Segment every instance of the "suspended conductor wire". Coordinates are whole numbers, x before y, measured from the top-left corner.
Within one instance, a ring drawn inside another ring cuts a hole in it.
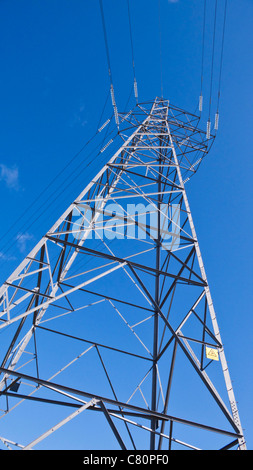
[[[131,48],[132,60],[132,64],[134,80],[134,93],[136,101],[137,105],[138,103],[138,92],[136,76],[135,65],[134,54],[133,39],[132,28],[131,17],[129,0],[127,0],[128,10],[129,29],[130,35]]]
[[[217,0],[216,0],[215,5],[214,24],[213,35],[213,39],[212,56],[211,71],[210,88],[209,107],[209,119],[210,121],[211,110],[212,92],[213,77],[214,59],[215,44],[216,28],[217,10]]]
[[[203,108],[203,79],[204,61],[205,43],[205,38],[206,20],[206,0],[204,2],[204,8],[203,23],[202,42],[202,51],[201,70],[201,87],[199,101],[199,109],[200,113],[202,112]]]
[[[95,149],[91,151],[87,158],[92,157],[86,164],[82,169],[79,164],[70,174],[68,174],[64,181],[60,183],[59,187],[55,190],[53,192],[35,211],[32,215],[39,214],[34,220],[31,221],[28,225],[26,221],[21,227],[17,236],[12,243],[8,246],[9,242],[6,243],[1,251],[1,257],[5,256],[11,249],[11,248],[15,246],[17,242],[22,236],[26,232],[21,232],[23,226],[27,232],[48,210],[51,210],[51,205],[47,204],[53,199],[54,203],[71,185],[71,184],[76,183],[77,180],[89,166],[93,164],[95,159],[101,155],[101,146],[104,143],[106,136],[108,136],[108,127],[105,135],[102,142],[97,145]],[[88,144],[87,142],[82,148],[75,156],[79,155]],[[118,136],[116,133],[114,136],[113,131],[115,134],[115,129],[113,130],[109,134],[110,137],[113,133],[113,139]],[[73,177],[72,180],[70,179],[78,170],[78,176]],[[94,157],[94,150],[99,150],[98,151]],[[56,194],[60,188],[60,192],[58,195]],[[32,207],[32,203],[28,208]],[[54,180],[58,177],[56,176]]]
[[[99,127],[104,113],[106,104],[108,100],[108,95],[107,97],[101,113],[96,132],[82,147],[57,175],[51,181],[47,186],[24,212],[15,222],[10,228],[0,239],[1,241],[17,224],[28,212],[49,188],[81,153],[95,138],[106,126],[106,131],[101,144],[101,142],[90,152],[86,158],[86,163],[81,170],[79,164],[72,172],[68,174],[64,181],[60,182],[58,188],[51,193],[48,197],[35,211],[32,216],[39,213],[35,219],[31,221],[31,214],[29,217],[30,224],[28,225],[25,221],[14,235],[16,235],[15,239],[11,242],[9,241],[1,248],[0,259],[6,255],[22,236],[26,232],[21,232],[24,227],[26,231],[31,227],[49,210],[51,211],[51,206],[46,203],[50,202],[53,198],[54,202],[57,199],[81,176],[94,161],[98,157],[101,155],[101,150],[107,137],[112,137],[112,141],[116,136],[115,129],[109,132],[109,128],[108,124],[112,122],[112,116],[100,127]],[[132,93],[132,88],[125,107],[126,110]],[[78,176],[73,176],[78,170]],[[97,153],[94,157],[94,153],[97,149]],[[60,188],[60,194],[56,194]],[[111,144],[111,140],[110,142],[107,146]]]
[[[112,104],[114,111],[115,121],[118,128],[119,130],[119,121],[118,112],[115,99],[114,87],[113,84],[111,67],[109,49],[107,36],[105,20],[105,19],[102,0],[100,0],[100,8],[102,21],[104,37],[108,67],[108,69],[110,84],[110,88]]]
[[[112,75],[111,70],[110,59],[108,43],[106,30],[104,13],[102,0],[100,0],[100,6],[102,21],[104,37],[105,46],[106,50],[107,59],[108,67],[108,71],[111,85],[112,83]]]
[[[220,67],[219,78],[218,91],[218,95],[217,110],[218,112],[219,106],[220,97],[221,85],[222,67],[223,63],[224,47],[225,29],[226,24],[227,8],[227,0],[225,1],[224,18],[223,24],[222,43],[221,50]]]
[[[216,29],[217,9],[217,0],[216,0],[215,5],[214,21],[213,36],[212,56],[211,67],[210,87],[209,107],[209,116],[207,121],[206,138],[209,139],[210,139],[211,133],[211,111],[212,93],[213,75],[214,59],[215,43]]]
[[[160,46],[160,67],[161,85],[161,96],[163,99],[163,77],[162,60],[162,43],[161,26],[161,4],[160,0],[158,1],[159,19],[159,28]]]
[[[218,92],[217,105],[217,109],[215,117],[215,130],[218,130],[219,114],[220,95],[221,91],[221,81],[222,71],[223,61],[224,49],[225,29],[226,24],[227,8],[227,0],[225,0],[224,15],[223,25],[222,40],[221,50],[220,63],[219,79],[218,86]]]
[[[103,117],[109,94],[108,94],[100,116],[96,131],[94,135],[89,139],[85,143],[80,149],[68,162],[55,176],[39,194],[25,210],[15,221],[11,226],[5,233],[1,235],[0,240],[1,241],[8,235],[10,234],[11,230],[15,227],[17,227],[17,223],[23,219],[25,215],[27,215],[28,211],[35,205],[37,201],[39,201],[46,192],[59,178],[70,166],[79,156],[90,143],[95,139],[97,135],[101,132],[102,128],[99,128],[101,121]],[[109,122],[105,121],[107,123],[102,126],[104,128]],[[17,236],[20,231],[19,229],[16,233]],[[1,255],[5,254],[1,249]],[[110,118],[108,121],[111,121],[111,116]],[[5,247],[8,243],[3,246]]]
[[[103,117],[106,107],[109,97],[110,92],[109,93],[109,90],[106,98],[105,103],[102,110],[99,121],[97,127],[97,128],[100,133],[100,130],[99,130]]]
[[[36,202],[40,200],[41,198],[45,193],[56,181],[71,164],[81,153],[96,136],[98,131],[97,131],[95,135],[84,144],[83,146],[74,156],[67,164],[49,183],[41,192],[32,202],[11,226],[0,238],[0,241],[5,238],[14,227],[16,227],[17,223],[21,220],[36,203]],[[22,232],[18,237],[19,230],[16,234],[17,235],[16,242],[23,234]],[[6,251],[1,251],[1,255],[5,255]],[[8,241],[3,247],[4,249],[6,245],[8,245]],[[26,225],[25,223],[21,228]],[[49,196],[50,200],[51,196]]]

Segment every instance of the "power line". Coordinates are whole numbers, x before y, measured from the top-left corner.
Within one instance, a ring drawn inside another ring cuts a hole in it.
[[[162,61],[162,44],[161,27],[161,4],[160,0],[158,0],[159,18],[159,29],[160,47],[160,67],[161,85],[161,96],[163,99],[163,78]]]
[[[216,29],[217,11],[217,0],[216,0],[215,4],[214,23],[213,34],[213,38],[212,57],[211,70],[210,89],[209,108],[209,118],[210,120],[211,109],[212,93],[213,75],[214,61],[215,43]]]
[[[16,220],[6,232],[0,237],[1,242],[11,231],[15,227],[16,227],[18,222],[21,221],[28,212],[42,197],[49,189],[70,166],[78,157],[91,142],[93,141],[100,131],[99,128],[105,109],[108,99],[108,95],[107,97],[101,113],[95,134],[89,139],[85,143],[79,150],[68,162],[54,177],[47,185],[32,202]],[[19,229],[16,233],[17,236],[20,231]],[[2,247],[5,248],[8,242]],[[2,250],[0,254],[3,254]]]
[[[202,42],[202,51],[201,70],[201,87],[199,99],[199,111],[202,112],[203,108],[203,79],[204,61],[205,42],[205,37],[206,19],[206,0],[204,2],[204,8],[203,23]]]
[[[213,36],[212,55],[211,69],[210,78],[210,87],[209,106],[209,114],[207,123],[207,127],[206,138],[209,139],[210,139],[211,127],[211,109],[212,93],[213,75],[215,46],[216,27],[217,13],[217,0],[216,0],[215,5],[214,21],[213,32]]]
[[[29,220],[30,224],[24,223],[21,227],[18,233],[18,235],[10,245],[8,248],[9,241],[5,244],[3,248],[7,247],[6,249],[1,251],[1,257],[5,256],[13,246],[15,246],[18,240],[20,240],[24,232],[19,232],[25,226],[26,231],[32,227],[48,210],[51,210],[52,206],[45,204],[50,202],[54,195],[54,201],[60,197],[71,185],[74,181],[76,183],[77,178],[79,178],[83,173],[94,161],[97,157],[101,155],[101,149],[107,135],[107,133],[100,144],[98,144],[95,149],[91,151],[87,158],[92,157],[81,170],[80,166],[79,166],[73,170],[71,174],[66,177],[64,181],[60,183],[59,187],[45,200],[33,214],[32,217],[39,213],[33,221],[30,216]],[[96,150],[99,149],[98,153],[94,157],[94,150]],[[77,156],[86,146],[86,145],[75,155]],[[76,177],[73,176],[76,171],[78,171],[78,176]],[[112,135],[114,131],[113,129],[108,136]],[[56,194],[60,188],[60,192],[57,196]],[[114,134],[113,139],[117,136]],[[69,178],[73,177],[72,180]],[[30,207],[33,205],[32,203]]]
[[[53,199],[55,202],[75,181],[75,185],[78,177],[79,178],[95,160],[101,153],[106,138],[112,137],[112,141],[117,135],[114,127],[109,133],[109,128],[112,121],[112,116],[99,128],[105,109],[108,100],[109,92],[101,113],[96,132],[83,146],[57,175],[53,179],[32,203],[15,222],[11,227],[1,238],[2,239],[7,235],[8,235],[11,230],[28,212],[49,188],[62,174],[70,165],[106,126],[107,128],[106,132],[102,140],[86,157],[86,163],[81,169],[79,164],[59,185],[48,197],[35,211],[32,215],[29,215],[29,226],[25,221],[19,230],[14,233],[13,237],[16,236],[12,242],[8,241],[3,247],[0,258],[6,255],[22,236],[26,232],[22,231],[24,227],[26,231],[32,227],[49,209],[50,211],[52,207],[45,204]],[[126,110],[132,93],[132,88],[124,109]],[[73,176],[78,170],[78,176]],[[98,153],[94,155],[95,150],[98,150]],[[60,188],[60,194],[56,194]],[[36,215],[35,220],[31,219]]]
[[[226,23],[227,7],[227,0],[225,0],[224,18],[223,25],[222,42],[221,51],[220,66],[219,79],[218,92],[218,96],[217,111],[219,107],[220,94],[221,88],[221,80],[222,70],[223,60],[224,48],[225,30]]]
[[[119,130],[119,123],[118,112],[116,103],[115,98],[114,88],[113,84],[111,66],[109,50],[107,35],[106,29],[105,18],[102,0],[100,0],[100,8],[102,21],[104,38],[106,52],[108,68],[108,71],[110,83],[110,87],[112,104],[114,112],[115,120],[116,124]]]
[[[5,234],[1,236],[0,241],[7,236],[14,227],[16,227],[18,222],[26,215],[28,210],[34,206],[41,197],[52,185],[59,177],[82,152],[90,142],[94,139],[98,132],[98,130],[93,137],[87,142],[84,145],[58,174],[53,179],[39,195],[20,216]],[[227,0],[225,0],[224,16],[223,23],[222,40],[220,60],[218,95],[217,110],[215,117],[215,129],[217,130],[218,126],[219,108],[221,85],[221,80],[223,60],[224,46],[225,29],[227,10]],[[102,0],[100,0],[101,13],[104,33],[105,46],[108,65],[108,71],[112,88],[110,93],[114,96],[113,84],[108,41],[106,30],[105,19]],[[210,131],[210,118],[211,108],[212,88],[214,61],[215,39],[216,30],[217,4],[217,0],[216,0],[214,21],[213,38],[213,46],[212,59],[211,76],[209,110],[208,130],[207,134],[209,135]],[[203,32],[202,35],[202,50],[201,73],[201,90],[200,97],[202,97],[203,85],[204,61],[205,40],[206,20],[206,0],[204,2]],[[129,26],[131,45],[133,70],[134,76],[134,84],[137,84],[136,79],[134,55],[133,39],[131,19],[130,6],[129,0],[127,0],[128,10]],[[161,2],[158,0],[159,14],[160,49],[161,81],[161,90],[163,96],[162,65],[162,54],[161,47],[162,43],[161,38]],[[105,103],[99,122],[101,121],[109,96],[109,91]],[[16,234],[16,235],[20,235],[20,229]],[[115,108],[116,107],[115,98],[114,99]],[[1,252],[1,254],[5,254],[5,252]],[[5,249],[6,244],[4,246]]]
[[[218,92],[217,105],[217,109],[215,117],[215,130],[218,130],[219,110],[220,99],[221,87],[221,81],[222,71],[223,61],[224,49],[225,29],[226,24],[227,8],[227,0],[225,0],[224,15],[223,23],[222,40],[221,50],[220,63],[219,79],[218,86]]]
[[[132,27],[131,20],[130,7],[129,0],[127,0],[128,10],[129,29],[130,35],[131,48],[132,60],[132,64],[134,79],[134,93],[136,101],[137,105],[138,103],[138,93],[136,75],[135,66],[134,53],[133,40]]]

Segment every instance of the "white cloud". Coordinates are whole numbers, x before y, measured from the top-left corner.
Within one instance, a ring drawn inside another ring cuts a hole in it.
[[[0,261],[12,261],[17,259],[16,257],[11,255],[7,255],[3,252],[0,251]]]
[[[68,124],[70,127],[74,127],[78,125],[84,127],[87,123],[87,121],[85,117],[86,113],[85,109],[85,105],[81,103],[77,111],[73,113],[72,117],[70,119]]]
[[[33,235],[27,232],[24,233],[19,233],[15,238],[15,239],[17,243],[18,250],[19,250],[21,254],[24,254],[27,249],[27,242],[34,239]],[[14,255],[3,252],[5,251],[0,251],[0,263],[2,262],[6,262],[10,261],[17,260],[17,257]]]
[[[33,239],[33,235],[26,232],[27,233],[22,233],[18,234],[16,238],[18,246],[19,249],[21,253],[24,253],[26,250],[26,245],[27,241],[31,240]]]
[[[4,164],[0,164],[0,182],[3,181],[6,185],[8,188],[18,190],[19,188],[18,180],[19,178],[19,172],[17,166],[9,167]]]

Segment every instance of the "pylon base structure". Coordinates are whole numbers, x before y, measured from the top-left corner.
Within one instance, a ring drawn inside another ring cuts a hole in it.
[[[115,142],[109,141],[100,152],[108,155],[107,162],[1,287],[1,337],[5,346],[1,363],[1,439],[3,447],[19,449],[164,449],[246,449],[245,442],[213,304],[186,191],[186,184],[195,173],[213,142],[213,135],[208,139],[199,126],[199,118],[170,104],[167,100],[157,98],[153,101],[139,104],[127,114],[119,113],[120,128]]]

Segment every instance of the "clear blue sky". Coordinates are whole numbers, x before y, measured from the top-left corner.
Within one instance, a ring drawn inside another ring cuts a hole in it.
[[[99,4],[98,0],[0,0],[0,136],[0,193],[1,207],[0,240],[0,281],[5,279],[81,190],[91,177],[85,173],[62,192],[68,173],[63,172],[48,190],[43,191],[96,130],[109,88],[109,81]],[[252,318],[252,261],[252,176],[253,42],[253,0],[228,0],[228,5],[223,65],[219,132],[210,153],[189,185],[189,198],[216,310],[248,447],[253,449],[252,414],[253,379],[252,370],[253,323]],[[175,105],[194,112],[198,102],[200,87],[203,10],[203,0],[161,0],[162,61],[164,97],[169,99]],[[130,0],[136,71],[140,100],[150,100],[161,94],[158,2],[153,0]],[[104,0],[104,6],[114,87],[119,110],[124,108],[133,84],[133,76],[126,1]],[[204,109],[202,127],[206,125],[210,78],[212,24],[215,0],[208,0],[206,56],[204,63]],[[216,108],[222,16],[224,1],[219,1],[217,43],[214,70],[212,122]],[[81,168],[86,154],[80,154],[70,169]],[[108,103],[104,120],[112,113]],[[45,213],[32,225],[41,210]],[[32,202],[42,193],[37,202],[31,207]],[[25,211],[25,216],[16,223]]]

